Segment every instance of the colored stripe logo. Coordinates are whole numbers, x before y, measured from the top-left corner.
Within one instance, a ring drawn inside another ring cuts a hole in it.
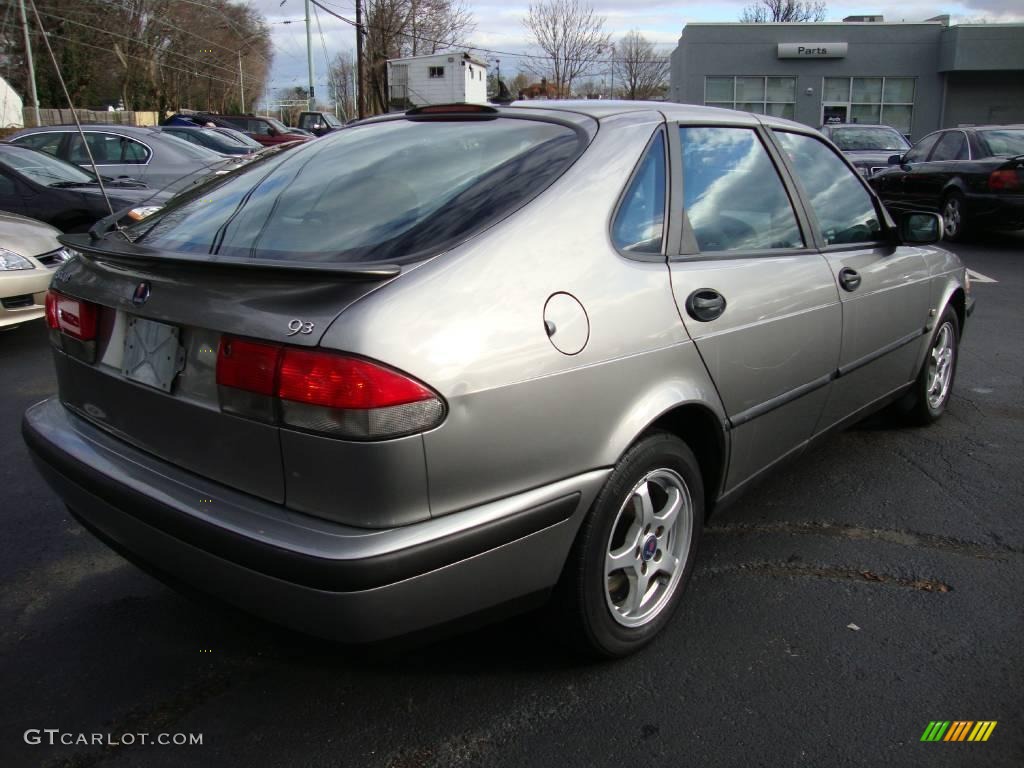
[[[951,741],[958,742],[969,741],[974,742],[987,741],[997,724],[997,721],[930,721],[919,741],[926,742]]]

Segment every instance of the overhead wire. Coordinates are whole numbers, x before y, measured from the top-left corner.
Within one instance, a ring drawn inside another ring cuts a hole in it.
[[[56,14],[48,13],[37,9],[35,13],[68,23],[115,37],[131,41],[135,44],[160,51],[166,55],[170,55],[208,67],[235,74],[234,68],[229,68],[167,49],[151,43],[146,43],[130,36],[104,29]]]
[[[391,30],[396,34],[408,38],[430,43],[447,48],[459,48],[502,56],[518,57],[536,60],[555,60],[555,57],[547,55],[507,51],[436,39],[400,30]],[[562,57],[562,60],[580,63],[598,63],[602,64],[618,62],[626,62],[627,60],[608,57],[598,58],[568,57]],[[319,0],[310,0],[311,4],[320,8],[330,15],[358,29],[359,25],[353,20],[346,17],[327,7]],[[384,28],[363,22],[362,26],[364,30],[371,29],[389,31]],[[669,57],[663,57],[661,61],[670,61]]]
[[[109,48],[85,42],[72,37],[53,32],[48,32],[44,37],[52,37],[69,41],[75,44],[109,53]],[[162,63],[161,67],[172,70],[195,76],[197,73],[193,70],[184,69],[166,63]],[[210,75],[204,76],[215,81],[229,84],[233,86],[237,86],[237,79],[230,80]],[[149,63],[150,59],[131,54],[121,53],[127,58]]]

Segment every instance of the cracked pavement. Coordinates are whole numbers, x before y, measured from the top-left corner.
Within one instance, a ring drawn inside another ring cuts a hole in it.
[[[429,645],[371,649],[342,648],[287,632],[213,603],[180,596],[121,560],[73,522],[31,466],[18,429],[21,412],[54,389],[43,324],[0,335],[4,396],[0,403],[0,533],[0,766],[345,766],[401,768],[436,766],[607,766],[626,764],[728,766],[1019,766],[1024,764],[1024,276],[1024,234],[952,247],[971,268],[1000,282],[974,284],[978,307],[966,330],[952,404],[942,421],[928,429],[895,429],[876,418],[829,439],[710,520],[683,605],[661,639],[635,657],[611,664],[582,663],[561,649],[542,614],[532,614]],[[21,737],[26,728],[58,728],[67,732],[202,732],[203,746],[28,746]],[[933,720],[998,720],[986,743],[920,743],[925,726]]]

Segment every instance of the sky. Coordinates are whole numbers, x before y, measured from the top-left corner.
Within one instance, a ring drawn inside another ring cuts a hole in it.
[[[735,22],[748,0],[719,0],[711,4],[705,0],[590,0],[596,12],[606,17],[606,30],[616,39],[631,29],[639,30],[667,55],[676,45],[683,26],[690,22]],[[985,19],[991,22],[1024,22],[1024,0],[960,0],[956,2],[936,2],[932,0],[870,0],[854,4],[827,1],[827,21],[840,21],[847,15],[882,14],[886,21],[921,21],[940,14],[949,14],[954,24]],[[270,90],[306,85],[307,78],[304,0],[249,0],[249,5],[262,12],[270,25],[274,47]],[[523,26],[529,3],[518,0],[466,0],[477,26],[468,41],[471,45],[512,53],[528,53],[531,49],[529,37]],[[327,95],[325,72],[327,62],[337,51],[355,48],[354,28],[319,9],[314,16],[312,25],[315,87],[318,97]],[[490,60],[501,59],[501,73],[511,75],[517,71],[521,57],[483,52],[476,54]],[[319,0],[321,4],[350,19],[355,16],[353,0]],[[316,24],[317,15],[323,35],[322,40]]]

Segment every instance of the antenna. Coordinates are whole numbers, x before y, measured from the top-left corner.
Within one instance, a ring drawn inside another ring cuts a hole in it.
[[[93,171],[95,175],[102,195],[112,216],[114,215],[114,211],[91,151],[78,117],[64,79],[49,41],[48,36],[43,26],[37,9],[34,0],[30,0],[34,16],[61,85],[64,94],[69,106],[80,137],[89,159]]]

